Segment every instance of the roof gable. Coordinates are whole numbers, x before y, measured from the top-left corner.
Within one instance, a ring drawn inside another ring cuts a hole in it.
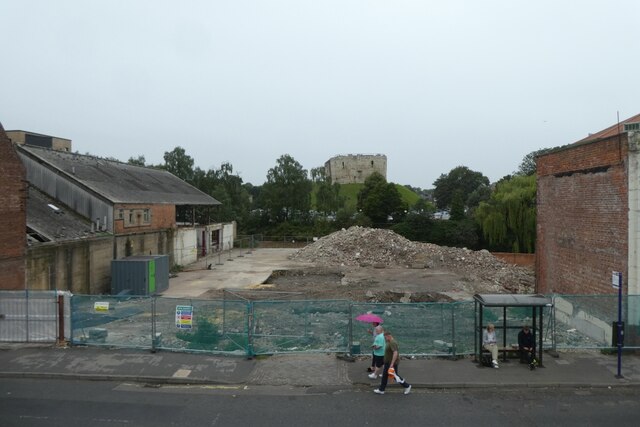
[[[594,140],[607,138],[624,132],[624,124],[629,123],[636,122],[640,121],[640,113],[614,125],[595,133],[588,136],[576,142],[582,142]]]

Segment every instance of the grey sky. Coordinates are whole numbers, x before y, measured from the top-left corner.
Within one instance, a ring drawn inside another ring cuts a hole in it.
[[[20,129],[72,139],[74,151],[125,160],[143,154],[148,163],[162,163],[164,152],[181,145],[201,169],[218,168],[221,162],[230,162],[245,182],[260,185],[281,154],[290,154],[308,170],[339,154],[387,154],[389,181],[430,189],[436,177],[461,164],[486,175],[493,182],[517,169],[523,157],[534,150],[568,144],[615,123],[617,110],[622,120],[640,112],[640,56],[637,52],[639,5],[638,0],[540,0],[535,2],[515,0],[361,0],[205,0],[201,1],[119,0],[100,1],[76,0],[3,0],[0,4],[1,29],[0,120],[6,129]]]

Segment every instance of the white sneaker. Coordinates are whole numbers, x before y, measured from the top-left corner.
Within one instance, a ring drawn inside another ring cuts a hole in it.
[[[410,384],[406,389],[405,387],[404,394],[407,395],[410,393],[412,387]]]
[[[374,393],[382,395],[386,394],[385,393],[385,392],[378,389],[374,389]]]
[[[377,374],[373,373],[372,373],[367,376],[371,379],[375,379],[379,376]]]
[[[495,369],[499,368],[498,362],[494,360],[492,363],[494,368],[497,368]]]

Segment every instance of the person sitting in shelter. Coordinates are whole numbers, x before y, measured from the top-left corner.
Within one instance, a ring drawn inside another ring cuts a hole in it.
[[[498,361],[498,349],[496,336],[495,327],[492,323],[489,323],[486,328],[483,332],[483,337],[482,342],[483,348],[490,352],[492,357],[492,366],[495,368],[499,368]]]
[[[520,358],[520,363],[527,363],[532,371],[535,367],[535,343],[533,334],[532,334],[528,325],[524,325],[518,335],[518,343]]]

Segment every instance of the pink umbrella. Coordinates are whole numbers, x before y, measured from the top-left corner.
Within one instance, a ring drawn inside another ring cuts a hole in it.
[[[358,315],[355,319],[362,322],[371,323],[375,322],[379,323],[383,323],[383,319],[380,317],[374,314],[369,313],[365,313],[365,314]]]

